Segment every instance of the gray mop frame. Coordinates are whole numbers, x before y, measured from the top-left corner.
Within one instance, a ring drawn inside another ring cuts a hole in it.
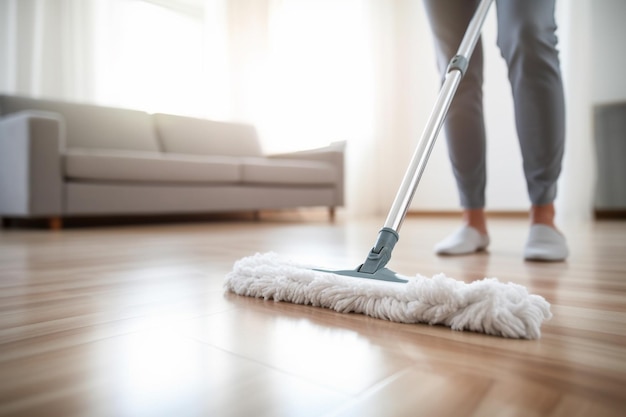
[[[480,37],[483,25],[493,0],[481,0],[470,22],[455,56],[450,60],[447,71],[436,101],[400,186],[383,227],[379,232],[376,242],[370,251],[364,263],[354,270],[324,271],[342,275],[402,283],[409,282],[398,274],[385,267],[391,258],[392,251],[399,239],[399,231],[421,178],[454,96],[463,77],[468,67],[469,60]]]

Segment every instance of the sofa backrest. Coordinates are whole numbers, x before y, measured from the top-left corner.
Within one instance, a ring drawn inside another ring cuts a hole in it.
[[[262,156],[262,149],[254,126],[243,124],[217,121],[165,114],[153,114],[153,118],[158,137],[164,152],[190,154],[201,154],[231,156]]]
[[[60,113],[65,118],[66,132],[64,146],[68,148],[111,149],[151,151],[160,151],[159,144],[154,129],[150,115],[141,111],[65,102],[6,95],[0,95],[0,111],[2,115],[28,110],[39,110]]]

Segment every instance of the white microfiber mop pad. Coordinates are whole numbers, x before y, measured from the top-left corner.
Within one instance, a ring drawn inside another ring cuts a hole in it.
[[[525,287],[512,283],[503,283],[494,278],[488,278],[470,283],[455,280],[439,273],[431,278],[418,275],[405,284],[351,277],[313,270],[306,266],[282,259],[274,253],[265,253],[243,258],[235,263],[233,271],[226,276],[225,287],[230,291],[240,295],[328,308],[343,313],[358,313],[381,319],[404,323],[416,323],[441,324],[456,330],[467,330],[511,338],[537,339],[541,336],[540,327],[543,321],[551,318],[550,305],[542,296],[529,294]]]

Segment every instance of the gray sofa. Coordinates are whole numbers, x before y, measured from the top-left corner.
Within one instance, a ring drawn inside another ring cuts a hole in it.
[[[92,216],[152,215],[264,210],[319,206],[329,207],[332,216],[334,208],[343,205],[344,175],[344,143],[334,143],[325,148],[278,155],[264,155],[254,127],[243,124],[221,122],[164,114],[149,114],[141,111],[5,95],[0,95],[0,215],[3,219],[48,218],[52,227],[60,227],[64,218]]]

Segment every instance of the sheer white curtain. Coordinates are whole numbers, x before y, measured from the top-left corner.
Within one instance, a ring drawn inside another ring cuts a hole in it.
[[[204,31],[203,7],[196,7],[180,0],[96,0],[95,13],[97,17],[94,27],[94,43],[96,68],[95,95],[97,101],[105,104],[139,109],[151,112],[175,113],[196,116],[204,116],[208,96],[206,77],[204,73],[203,35]]]
[[[93,96],[93,34],[91,30],[93,19],[93,2],[89,0],[0,0],[0,54],[3,63],[0,67],[0,90],[6,93],[80,100],[90,100]]]
[[[266,137],[268,147],[300,149],[339,139],[360,141],[371,135],[373,124],[372,60],[370,51],[368,10],[361,0],[283,0],[279,2],[269,2],[270,9],[266,37],[255,37],[252,45],[255,51],[265,48],[267,54],[251,54],[239,73],[245,79],[236,86],[247,91],[238,91],[235,96],[244,99],[246,106],[242,110],[248,113]]]

